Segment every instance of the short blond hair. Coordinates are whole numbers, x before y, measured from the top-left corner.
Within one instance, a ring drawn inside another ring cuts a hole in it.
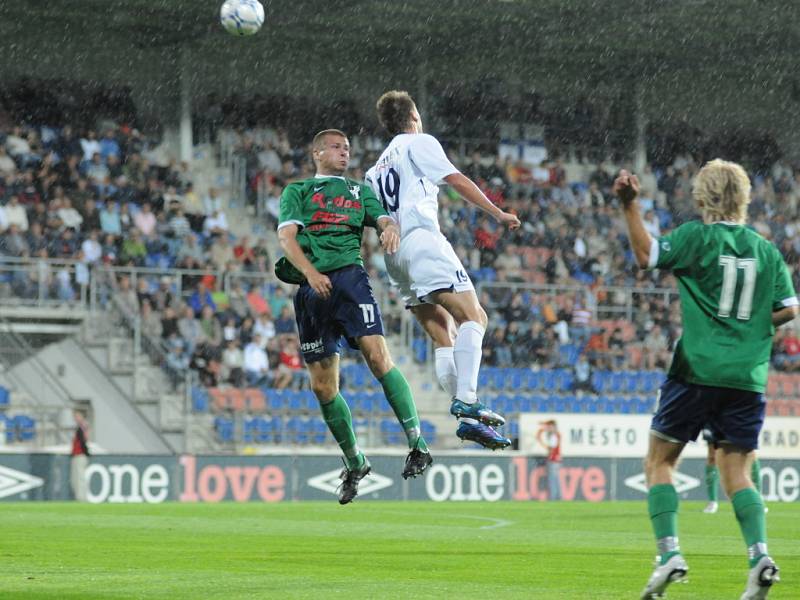
[[[719,159],[715,159],[705,164],[694,178],[692,189],[693,197],[705,223],[724,221],[740,223],[746,222],[748,206],[751,200],[751,182],[746,172],[742,166],[736,163]]]

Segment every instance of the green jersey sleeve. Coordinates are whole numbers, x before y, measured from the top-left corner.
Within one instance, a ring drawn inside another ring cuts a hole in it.
[[[280,199],[279,220],[278,229],[287,225],[294,224],[302,229],[305,225],[303,217],[302,195],[299,186],[291,184],[285,187]]]
[[[365,184],[359,184],[361,188],[361,193],[366,215],[364,221],[364,225],[372,227],[377,227],[377,222],[380,217],[389,216],[379,200],[370,186]]]
[[[798,301],[797,297],[788,268],[784,260],[779,251],[775,248],[775,267],[776,271],[775,282],[775,287],[773,297],[773,310],[778,310],[790,306],[797,305]]]
[[[675,271],[689,268],[697,261],[697,247],[698,235],[692,235],[696,225],[693,221],[680,226],[668,234],[654,240],[650,251],[649,268],[667,269]]]

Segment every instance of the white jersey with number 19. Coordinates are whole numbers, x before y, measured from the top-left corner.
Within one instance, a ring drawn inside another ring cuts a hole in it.
[[[447,158],[442,147],[434,137],[426,134],[401,134],[396,136],[382,154],[376,165],[367,172],[365,178],[383,204],[388,213],[399,223],[401,238],[398,253],[385,256],[387,271],[394,286],[398,288],[406,306],[411,307],[427,302],[430,294],[437,291],[448,290],[459,292],[472,291],[474,287],[467,273],[452,247],[440,231],[438,220],[438,185],[446,176],[460,172]]]
[[[384,151],[375,165],[366,173],[365,180],[373,188],[389,214],[399,223],[402,237],[417,227],[439,232],[438,213],[438,186],[446,176],[459,172],[457,168],[449,161],[441,145],[433,136],[426,134],[398,134]]]

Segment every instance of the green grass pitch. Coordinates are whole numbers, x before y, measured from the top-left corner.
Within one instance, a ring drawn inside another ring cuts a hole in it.
[[[333,500],[326,503],[234,504],[90,505],[43,503],[0,503],[0,598],[51,599],[126,598],[169,599],[296,598],[347,599],[443,598],[610,599],[637,598],[650,572],[655,551],[644,502],[598,503],[501,503],[359,502],[342,508]],[[729,504],[723,504],[717,515],[703,515],[700,504],[687,502],[680,507],[681,544],[690,567],[690,583],[670,587],[668,598],[708,600],[739,598],[746,576],[745,549]],[[800,598],[800,504],[771,504],[768,519],[770,552],[782,568],[782,580],[769,598]]]

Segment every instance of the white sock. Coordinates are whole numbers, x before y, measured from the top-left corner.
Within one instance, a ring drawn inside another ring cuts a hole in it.
[[[435,370],[438,381],[442,389],[452,398],[456,396],[457,380],[457,375],[456,366],[454,360],[454,351],[453,347],[441,347],[435,349]]]
[[[477,401],[477,389],[478,377],[482,355],[482,341],[486,330],[477,322],[469,321],[462,324],[459,328],[454,348],[454,360],[457,372],[457,381],[456,398],[466,403],[473,403]]]

